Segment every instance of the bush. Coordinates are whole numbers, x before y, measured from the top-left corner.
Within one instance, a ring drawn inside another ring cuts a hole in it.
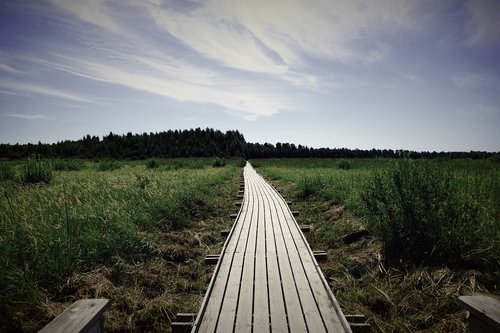
[[[117,161],[111,160],[105,160],[101,161],[98,167],[98,170],[103,171],[111,171],[119,169],[122,165]]]
[[[16,178],[16,173],[14,167],[10,165],[6,164],[0,164],[0,180],[15,180]]]
[[[341,159],[337,165],[338,169],[341,169],[348,170],[352,168],[351,162],[345,159]]]
[[[54,170],[61,171],[76,171],[81,170],[85,168],[85,164],[84,161],[75,159],[57,159],[53,161],[52,162],[52,163]]]
[[[52,167],[49,162],[43,160],[39,157],[33,157],[28,160],[21,178],[23,183],[30,184],[42,183],[49,184],[53,178]]]
[[[222,167],[226,165],[226,163],[225,159],[218,157],[217,157],[213,160],[212,165],[212,167]]]
[[[320,176],[310,177],[305,176],[307,177],[302,178],[297,187],[298,191],[297,196],[299,198],[306,198],[312,196],[319,195],[322,191],[324,185]]]
[[[158,168],[160,166],[159,162],[157,162],[154,158],[150,160],[146,163],[146,168],[151,169]]]
[[[383,244],[386,262],[393,263],[401,261],[413,264],[441,264],[451,262],[467,261],[475,266],[491,265],[498,260],[498,251],[495,246],[498,230],[495,232],[495,217],[486,215],[483,205],[492,200],[487,191],[481,191],[481,179],[471,179],[462,175],[460,178],[449,171],[441,168],[432,167],[428,162],[419,162],[408,160],[400,160],[394,167],[374,174],[362,195],[363,201],[367,210],[369,226]]]

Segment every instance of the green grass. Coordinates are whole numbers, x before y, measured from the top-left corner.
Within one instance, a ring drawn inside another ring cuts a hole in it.
[[[346,159],[351,168],[338,168],[344,160],[332,159],[266,159],[249,161],[254,165],[259,165],[259,171],[279,187],[287,198],[294,198],[294,208],[301,212],[297,222],[312,225],[312,232],[306,235],[313,250],[326,250],[329,255],[328,260],[320,265],[344,312],[365,314],[374,331],[381,332],[409,331],[466,332],[464,312],[457,304],[457,296],[478,293],[500,294],[500,164],[498,158],[484,160],[454,160]],[[370,232],[370,236],[352,244],[345,244],[341,237],[366,227]]]
[[[86,166],[86,165],[85,161],[77,159],[56,159],[51,161],[52,166],[54,170],[59,171],[74,171],[83,170]]]
[[[413,264],[441,264],[450,261],[467,261],[469,265],[476,264],[484,268],[499,266],[500,212],[500,167],[497,160],[420,160],[360,159],[346,160],[324,159],[320,160],[308,159],[270,159],[256,161],[263,173],[269,177],[290,184],[291,195],[299,199],[315,197],[346,206],[349,210],[364,220],[384,245],[386,259],[395,262],[402,261]]]
[[[89,163],[87,168],[73,171],[61,171],[54,174],[52,181],[43,186],[24,186],[17,182],[1,181],[0,216],[0,261],[4,264],[0,273],[0,321],[7,327],[21,329],[23,325],[20,313],[27,314],[47,298],[51,299],[60,293],[61,284],[77,272],[86,272],[101,266],[114,267],[118,276],[130,277],[122,271],[151,258],[165,256],[171,260],[177,258],[182,246],[165,253],[152,243],[161,233],[182,233],[196,221],[212,218],[218,209],[216,188],[238,174],[236,162],[231,161],[224,167],[212,168],[210,160],[185,159],[164,161],[167,166],[176,165],[172,169],[164,166],[152,169],[144,168],[144,162],[107,161],[96,163]],[[185,254],[183,260],[189,260],[189,254]],[[28,161],[28,166],[39,161]],[[106,169],[113,172],[100,172]]]
[[[53,171],[52,166],[49,161],[44,160],[39,157],[34,156],[25,163],[23,172],[21,176],[22,182],[26,184],[38,184],[43,183],[48,184],[52,181],[53,177]]]
[[[500,265],[500,227],[499,222],[500,178],[494,172],[486,173],[456,171],[450,168],[441,168],[427,161],[400,160],[391,168],[377,172],[371,178],[362,195],[367,210],[366,214],[369,227],[382,242],[384,247],[386,260],[392,262],[402,262],[416,264],[438,264],[467,261],[467,265],[486,270]]]

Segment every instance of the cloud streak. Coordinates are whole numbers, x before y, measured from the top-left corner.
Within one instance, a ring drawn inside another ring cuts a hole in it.
[[[25,120],[33,121],[34,120],[48,119],[47,117],[41,114],[6,114],[4,115],[10,117],[15,118],[19,118]]]
[[[74,101],[74,102],[91,103],[90,99],[72,93],[50,87],[27,83],[12,81],[0,81],[0,85],[7,93],[14,94],[24,94],[44,96]]]

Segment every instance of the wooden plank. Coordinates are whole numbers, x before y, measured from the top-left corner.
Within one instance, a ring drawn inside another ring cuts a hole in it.
[[[259,204],[257,200],[253,200],[253,209],[251,218],[248,224],[248,235],[244,249],[242,251],[244,254],[244,261],[243,272],[240,287],[241,288],[236,321],[236,331],[240,332],[251,332],[252,328],[253,312],[254,298],[253,300],[254,284],[253,282],[254,278],[255,244],[257,229],[257,219],[259,212]]]
[[[287,316],[288,323],[290,331],[295,332],[304,332],[307,330],[298,293],[293,275],[282,232],[281,231],[281,222],[278,217],[276,210],[271,205],[271,214],[273,222],[273,228],[275,231],[275,238],[278,261],[278,265],[280,273]]]
[[[326,327],[328,331],[339,331],[352,332],[336,301],[327,284],[317,263],[313,260],[312,252],[307,243],[304,236],[299,230],[298,224],[296,222],[293,217],[287,214],[287,224],[290,228],[291,233],[297,241],[295,243],[301,256],[301,261],[304,266],[305,271],[310,284],[310,287],[314,295]],[[290,211],[286,204],[280,203],[281,211],[285,212]]]
[[[216,329],[217,332],[234,332],[234,326],[240,289],[240,285],[244,258],[244,252],[238,252],[234,254],[234,258],[231,269],[231,273],[226,285],[226,292],[224,296],[220,313]],[[215,330],[204,330],[200,329],[203,332],[215,332]]]
[[[222,258],[217,276],[211,289],[207,293],[208,299],[206,307],[203,310],[201,321],[197,329],[202,332],[214,332],[217,325],[220,309],[223,300],[232,262],[232,257],[228,255]]]
[[[266,201],[266,207],[268,207],[269,217],[266,229],[266,254],[268,278],[269,298],[269,308],[271,327],[272,332],[288,332],[287,314],[286,314],[284,294],[282,288],[281,277],[278,262],[278,256],[276,250],[275,230],[273,218],[273,214],[271,212],[271,207],[267,195],[265,195]]]
[[[45,333],[52,333],[75,332],[79,333],[96,332],[102,332],[102,328],[101,317],[110,304],[108,299],[83,299],[75,302],[67,308],[58,316],[38,332]]]
[[[304,315],[307,325],[309,331],[314,332],[322,332],[326,331],[319,309],[318,309],[314,295],[310,287],[309,282],[300,257],[295,245],[295,241],[290,231],[290,226],[288,225],[284,211],[280,209],[279,205],[280,205],[279,199],[275,197],[273,201],[278,212],[277,215],[281,222],[281,229],[286,245],[288,255],[290,259],[292,269],[295,280],[297,291],[299,295]]]
[[[469,318],[469,322],[471,331],[476,330],[476,326],[490,326],[492,331],[500,331],[500,300],[487,295],[474,295],[472,296],[460,296],[458,299],[459,304],[465,309],[470,312],[471,316],[476,317],[471,321]],[[473,321],[477,318],[476,322]]]
[[[264,198],[262,195],[262,188],[259,188],[257,194],[259,197],[259,208],[255,254],[255,263],[254,300],[254,332],[269,332],[270,327],[269,322],[268,293],[267,271],[266,262],[266,217],[268,213],[264,204]]]

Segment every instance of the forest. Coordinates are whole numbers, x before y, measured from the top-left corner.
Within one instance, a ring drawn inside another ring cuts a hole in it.
[[[203,129],[197,128],[186,130],[171,130],[153,133],[134,134],[130,132],[124,135],[116,134],[111,132],[103,137],[87,135],[79,140],[66,140],[55,143],[21,144],[0,144],[0,158],[16,159],[29,157],[35,155],[48,158],[53,157],[65,157],[91,159],[103,159],[101,158],[136,160],[158,157],[163,158],[196,157],[243,157],[247,159],[258,158],[307,158],[311,157],[324,158],[362,158],[385,157],[435,158],[439,157],[480,159],[489,157],[498,153],[478,151],[462,152],[422,152],[402,150],[382,149],[363,150],[359,149],[335,148],[315,148],[287,143],[252,143],[246,142],[244,135],[237,130],[222,131],[209,128]]]

